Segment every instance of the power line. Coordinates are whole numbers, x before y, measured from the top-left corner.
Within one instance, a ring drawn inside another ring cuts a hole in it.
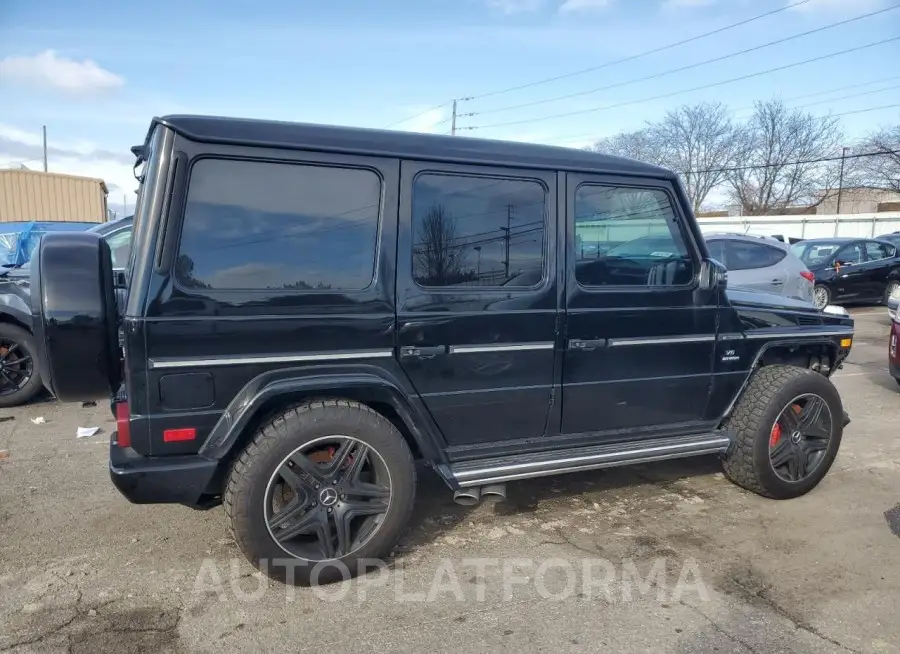
[[[809,59],[764,70],[712,83],[640,99],[586,109],[547,115],[534,118],[457,128],[460,129],[473,130],[532,123],[585,114],[632,105],[675,96],[724,85],[824,60],[900,40],[900,36],[890,38],[847,49],[830,53]]]
[[[845,155],[837,157],[830,157],[808,160],[751,165],[735,167],[684,171],[684,174],[695,174],[721,172],[737,172],[745,170],[752,170],[762,168],[785,167],[839,161],[849,159],[854,159],[875,156],[891,155],[900,153],[900,151],[886,150],[879,151]]]
[[[799,109],[822,104],[826,104],[832,102],[837,102],[846,99],[857,98],[875,94],[894,89],[900,88],[900,84],[891,86],[860,93],[853,93],[846,95],[798,105],[794,105],[790,108]],[[751,106],[741,108],[734,110],[734,113],[754,110],[756,108]]]
[[[873,80],[867,82],[849,85],[816,92],[787,98],[786,100],[791,101],[824,95],[835,92],[847,90],[884,82],[900,79],[900,75],[896,75],[890,77]]]
[[[584,96],[645,81],[657,79],[677,73],[711,64],[787,42],[838,27],[860,20],[900,8],[900,2],[890,7],[882,9],[779,39],[745,49],[651,75],[635,78],[612,84],[587,90],[570,93],[545,99],[460,115],[465,116],[476,116],[497,113],[555,102],[561,100]]]
[[[830,114],[831,117],[836,117],[855,114],[864,113],[886,109],[900,107],[900,103],[897,104],[885,105],[877,107],[873,107],[856,110],[848,111],[840,113],[834,114]],[[885,153],[889,153],[886,150]]]
[[[503,89],[470,96],[461,100],[474,100],[508,93],[548,83],[581,75],[610,67],[664,51],[695,41],[732,29],[807,3],[812,0],[801,0],[767,12],[693,37],[613,61],[572,72],[551,77]]]
[[[453,101],[446,101],[438,105],[429,108],[394,122],[382,128],[383,129],[388,129],[395,126],[414,119],[434,111],[445,107]]]

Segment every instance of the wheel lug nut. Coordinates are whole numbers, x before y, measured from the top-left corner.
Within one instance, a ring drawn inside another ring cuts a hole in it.
[[[328,513],[332,513],[333,512],[333,508],[328,508]]]
[[[346,495],[345,494],[341,494],[340,497],[341,500],[346,499]]]

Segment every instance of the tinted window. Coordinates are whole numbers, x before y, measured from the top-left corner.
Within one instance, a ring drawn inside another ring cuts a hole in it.
[[[775,265],[786,257],[786,252],[777,248],[766,245],[739,241],[726,241],[727,265],[729,270],[740,270],[764,268]]]
[[[875,242],[867,242],[865,245],[866,259],[869,261],[874,261],[887,258],[889,255],[888,246],[887,245]]]
[[[865,262],[865,256],[862,244],[857,243],[846,246],[840,249],[835,259],[837,263],[844,264],[857,264]]]
[[[816,243],[802,242],[792,246],[792,251],[808,266],[812,267],[828,263],[839,247],[840,243],[826,242]]]
[[[413,187],[413,275],[417,284],[428,287],[466,286],[509,287],[535,287],[543,277],[544,236],[546,191],[539,182],[427,173],[416,176]]]
[[[582,185],[577,189],[575,199],[575,232],[576,278],[579,284],[586,286],[665,286],[690,284],[694,274],[693,264],[677,224],[674,212],[667,195],[660,190],[594,185]]]
[[[180,248],[174,275],[182,286],[225,290],[234,289],[358,290],[367,287],[373,279],[381,186],[380,178],[373,171],[333,167],[204,159],[194,165],[191,173]]]

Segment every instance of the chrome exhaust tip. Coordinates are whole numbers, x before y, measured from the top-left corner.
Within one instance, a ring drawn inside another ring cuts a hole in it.
[[[463,506],[473,506],[478,504],[481,499],[481,489],[478,487],[472,487],[470,488],[464,488],[454,492],[453,498],[456,503]]]
[[[505,501],[507,496],[506,493],[506,487],[505,483],[498,483],[496,484],[492,484],[486,485],[481,488],[481,494],[483,499],[489,498],[496,501]]]

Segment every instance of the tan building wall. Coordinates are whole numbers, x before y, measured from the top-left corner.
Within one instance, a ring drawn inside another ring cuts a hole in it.
[[[76,176],[27,170],[0,170],[0,222],[30,221],[49,222],[64,221],[87,222],[105,222],[107,218],[107,198],[108,190],[103,180]]]

